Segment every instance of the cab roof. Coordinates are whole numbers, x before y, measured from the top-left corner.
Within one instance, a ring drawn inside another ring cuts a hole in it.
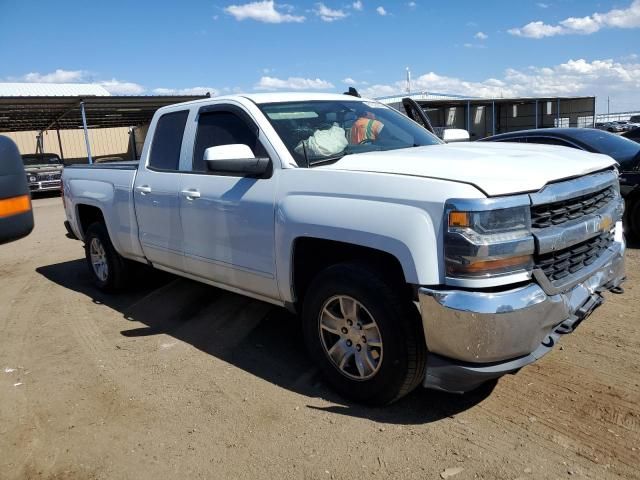
[[[244,94],[240,95],[258,104],[290,102],[313,101],[352,101],[365,100],[350,95],[329,93],[288,92],[273,92],[269,93]]]

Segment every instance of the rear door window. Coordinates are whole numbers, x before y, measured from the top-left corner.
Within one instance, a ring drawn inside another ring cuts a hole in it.
[[[157,123],[150,151],[149,167],[153,169],[173,171],[178,170],[181,149],[184,132],[189,110],[183,110],[165,114],[160,117]]]

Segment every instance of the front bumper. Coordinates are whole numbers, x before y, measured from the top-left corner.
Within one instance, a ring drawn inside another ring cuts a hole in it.
[[[569,333],[603,301],[601,293],[619,286],[624,279],[624,240],[613,242],[609,249],[579,282],[562,292],[553,291],[548,286],[535,283],[502,292],[484,292],[461,290],[442,290],[423,287],[419,289],[419,301],[426,341],[429,352],[424,387],[460,393],[471,390],[485,381],[513,372],[535,361],[550,351],[562,334]]]
[[[39,192],[60,190],[62,183],[60,179],[56,180],[48,180],[33,182],[29,182],[29,188],[31,192]]]

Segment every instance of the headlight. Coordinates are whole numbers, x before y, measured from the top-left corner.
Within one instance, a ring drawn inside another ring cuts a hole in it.
[[[448,278],[473,279],[489,278],[523,272],[531,272],[533,265],[534,242],[531,232],[531,218],[528,197],[515,197],[511,199],[485,200],[472,201],[468,200],[450,200],[446,205],[446,222],[444,250],[446,274]],[[527,202],[516,206],[512,205]]]

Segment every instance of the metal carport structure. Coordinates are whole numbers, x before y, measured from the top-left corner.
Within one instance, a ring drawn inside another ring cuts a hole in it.
[[[89,129],[119,127],[137,127],[148,124],[158,108],[182,102],[209,97],[209,94],[201,96],[39,96],[0,96],[0,132],[37,131],[39,145],[42,140],[42,133],[48,130],[56,130],[60,149],[62,153],[62,143],[59,130],[83,128],[88,160],[92,164],[91,146],[88,133]]]

